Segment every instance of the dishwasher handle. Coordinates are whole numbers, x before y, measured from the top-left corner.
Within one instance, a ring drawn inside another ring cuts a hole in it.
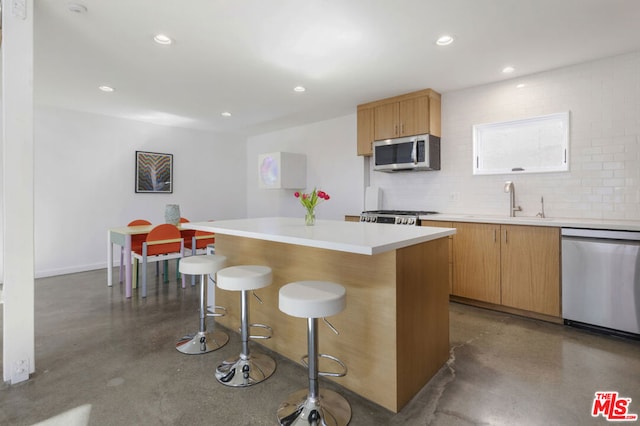
[[[595,229],[569,228],[562,228],[561,233],[562,237],[574,237],[585,238],[606,239],[621,240],[640,241],[640,232],[632,231],[613,230]]]

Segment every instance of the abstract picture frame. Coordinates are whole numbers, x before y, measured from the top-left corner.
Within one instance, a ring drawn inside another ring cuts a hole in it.
[[[173,193],[173,154],[151,152],[145,151],[136,151],[135,193]]]

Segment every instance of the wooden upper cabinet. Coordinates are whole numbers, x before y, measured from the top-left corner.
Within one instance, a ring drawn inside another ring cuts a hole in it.
[[[399,104],[396,102],[380,105],[374,108],[374,140],[378,140],[398,137],[398,126]]]
[[[392,138],[417,135],[430,133],[430,126],[429,111],[430,99],[427,95],[395,102],[380,105],[374,108],[374,119],[375,125],[374,140],[378,140]]]
[[[406,100],[399,103],[399,124],[400,136],[409,136],[419,134],[425,134],[430,132],[429,107],[429,96],[422,96],[417,98]]]
[[[373,141],[378,140],[423,134],[430,134],[441,137],[441,95],[430,89],[420,91],[372,102],[358,106],[358,155],[372,155],[372,148],[366,149]]]
[[[374,113],[373,108],[361,108],[359,107],[357,111],[357,154],[359,155],[372,156],[372,145],[374,138]]]

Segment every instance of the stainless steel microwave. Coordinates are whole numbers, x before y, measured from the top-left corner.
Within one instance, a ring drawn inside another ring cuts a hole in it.
[[[373,146],[373,150],[374,170],[379,171],[389,172],[413,170],[440,170],[440,137],[427,134],[415,136],[374,141]]]

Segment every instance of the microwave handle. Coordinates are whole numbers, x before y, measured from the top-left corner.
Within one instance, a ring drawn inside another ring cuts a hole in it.
[[[411,159],[415,166],[416,164],[417,166],[417,146],[418,142],[416,138],[415,140],[414,138],[413,143],[411,155]]]

